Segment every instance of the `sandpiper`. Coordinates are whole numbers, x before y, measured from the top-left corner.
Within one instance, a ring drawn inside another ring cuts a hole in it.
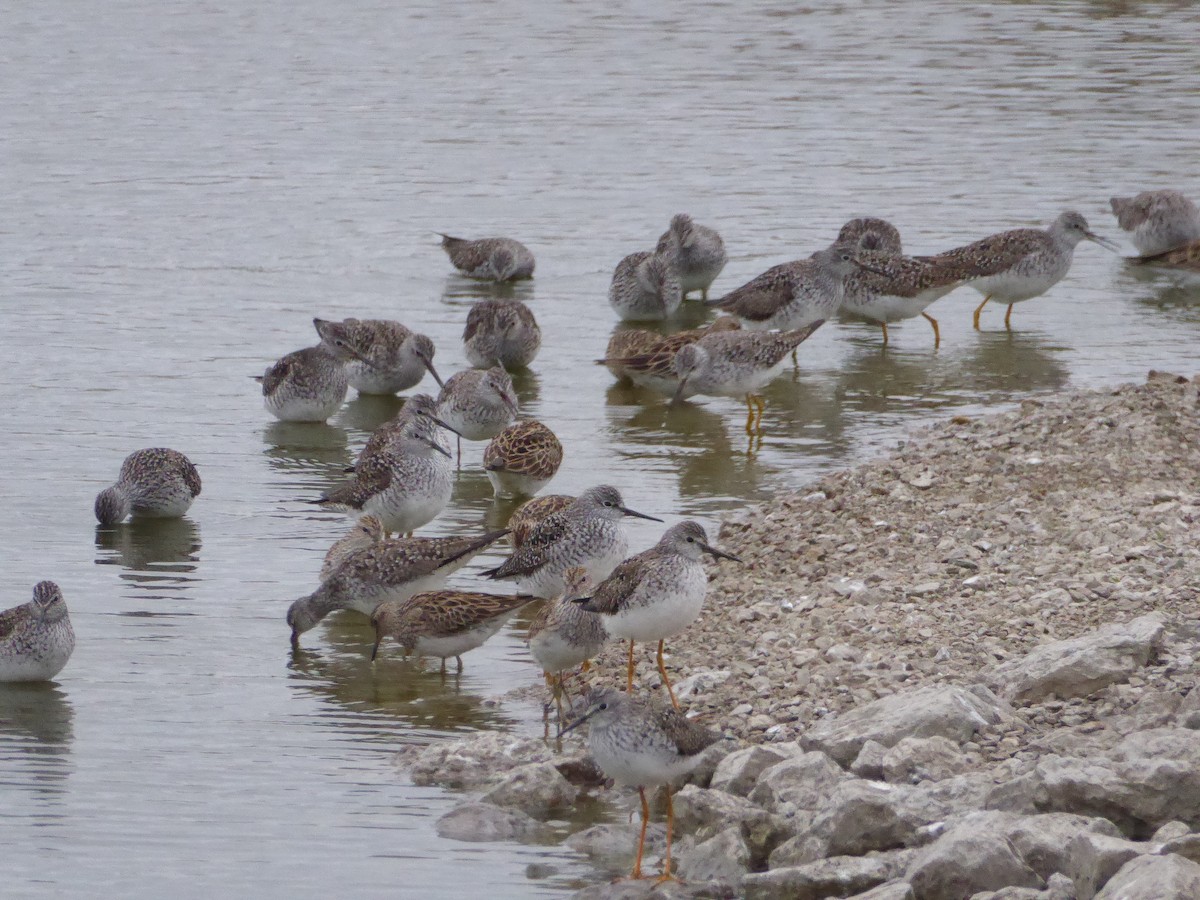
[[[94,509],[97,520],[105,526],[118,524],[131,514],[135,517],[176,518],[185,514],[201,491],[201,480],[197,469],[183,453],[167,448],[148,448],[133,452],[123,461],[117,482],[99,493],[95,500]]]
[[[54,581],[41,581],[34,586],[32,600],[25,604],[0,612],[0,682],[21,682],[50,680],[62,670],[71,656],[75,645],[75,636],[62,592]]]
[[[519,506],[510,516],[506,526],[510,530],[509,538],[513,549],[518,549],[524,544],[538,523],[548,516],[568,507],[576,498],[569,495],[551,494],[532,498]]]
[[[552,601],[545,603],[529,626],[528,639],[530,652],[542,668],[557,709],[559,732],[562,726],[562,698],[565,691],[564,673],[577,667],[586,672],[590,659],[600,652],[609,637],[600,615],[584,610],[574,601],[587,596],[593,585],[586,569],[577,566],[567,569],[564,574],[565,584],[563,594]]]
[[[856,243],[859,249],[858,256],[870,269],[860,269],[846,278],[842,308],[843,313],[873,321],[882,327],[883,347],[889,344],[888,324],[921,315],[931,324],[935,337],[935,348],[940,347],[940,330],[937,320],[924,311],[929,305],[965,282],[967,275],[964,271],[948,266],[939,266],[903,255],[899,233],[894,226],[882,219],[865,217],[852,220],[843,227],[837,238],[839,243]]]
[[[1008,306],[1005,318],[1006,329],[1011,330],[1012,305],[1041,295],[1065,276],[1071,265],[1075,247],[1085,239],[1115,251],[1113,243],[1093,233],[1082,215],[1073,211],[1065,211],[1046,229],[1016,229],[995,234],[961,247],[935,255],[916,258],[945,268],[968,272],[968,284],[985,296],[974,312],[973,325],[979,331],[980,314],[988,301],[994,299]]]
[[[542,423],[531,419],[524,419],[507,426],[486,447],[483,456],[483,465],[496,496],[533,496],[552,479],[562,462],[563,448],[553,432]]]
[[[699,394],[744,398],[748,409],[746,431],[747,435],[761,435],[765,400],[758,392],[775,378],[786,364],[788,355],[824,323],[822,319],[795,330],[775,333],[740,331],[711,334],[681,348],[675,355],[674,366],[679,380],[672,401]]]
[[[462,673],[462,654],[479,647],[495,634],[518,610],[536,599],[530,596],[504,595],[456,590],[437,590],[417,594],[403,601],[391,600],[378,604],[371,617],[376,633],[370,659],[375,660],[382,641],[391,636],[404,649],[405,655],[416,653],[418,657],[433,656],[441,658],[443,673],[447,657],[457,658],[457,672]]]
[[[679,307],[683,296],[680,282],[676,248],[669,246],[661,253],[643,251],[630,254],[620,261],[614,271],[608,294],[610,304],[622,320],[647,321],[668,319]]]
[[[340,408],[349,388],[347,365],[351,360],[362,360],[363,356],[353,334],[342,332],[330,332],[318,345],[289,353],[268,368],[263,376],[253,376],[262,386],[265,409],[282,421],[307,422],[324,422]],[[314,319],[314,326],[322,320]]]
[[[742,560],[709,544],[706,532],[696,521],[687,520],[670,527],[655,546],[622,562],[595,590],[592,595],[576,601],[584,610],[602,615],[609,634],[629,641],[628,670],[628,689],[632,690],[634,674],[634,643],[658,640],[658,668],[673,705],[679,708],[663,661],[665,639],[681,632],[699,616],[707,591],[708,579],[701,561],[705,552],[717,559]]]
[[[449,454],[450,447],[443,430],[445,426],[434,418],[437,406],[436,400],[428,394],[414,394],[409,396],[395,416],[375,429],[358,455],[355,465],[345,471],[350,472],[357,471],[359,465],[370,458],[386,451],[393,440],[407,436],[423,436],[435,442]]]
[[[375,515],[364,515],[353,524],[347,534],[334,543],[326,553],[319,575],[319,580],[324,581],[343,563],[352,555],[360,550],[381,542],[385,539],[382,521]]]
[[[695,290],[700,290],[702,299],[707,300],[709,287],[725,266],[727,258],[724,242],[718,232],[711,228],[696,224],[689,215],[680,213],[674,216],[667,231],[659,238],[656,249],[659,254],[672,247],[677,254],[679,276],[683,297]]]
[[[518,416],[518,402],[511,378],[503,367],[497,366],[489,369],[471,369],[458,372],[447,381],[437,399],[436,419],[458,435],[458,457],[461,465],[461,442],[463,438],[474,441],[494,438]]]
[[[671,861],[671,843],[673,828],[673,804],[669,783],[696,768],[704,750],[721,740],[721,736],[688,719],[676,709],[638,700],[613,689],[605,689],[593,694],[585,712],[563,732],[570,731],[586,722],[589,726],[588,741],[590,753],[601,770],[618,784],[638,788],[642,816],[636,861],[630,877],[640,879],[646,832],[650,814],[645,788],[663,784],[667,790],[667,835],[664,865],[659,881],[672,880]]]
[[[740,330],[740,324],[734,316],[721,316],[707,326],[666,335],[644,330],[628,329],[616,332],[610,339],[604,359],[595,360],[599,364],[605,364],[616,378],[631,381],[635,384],[669,394],[677,388],[679,380],[674,367],[674,358],[679,349],[698,340],[708,334]]]
[[[524,544],[499,566],[484,572],[486,576],[496,579],[515,578],[519,592],[545,598],[555,597],[563,592],[565,585],[564,573],[572,566],[582,566],[596,582],[608,576],[626,554],[629,544],[620,520],[628,515],[653,521],[662,520],[628,509],[616,487],[603,485],[587,489],[568,507],[543,519],[533,530]]]
[[[863,265],[857,258],[857,248],[849,244],[835,244],[807,258],[775,266],[720,299],[705,301],[711,305],[737,316],[745,328],[760,330],[791,330],[803,327],[815,321],[827,319],[838,310],[843,300],[845,279]]]
[[[475,303],[468,312],[463,337],[465,352],[468,361],[477,368],[487,368],[498,364],[509,370],[526,369],[536,356],[541,346],[541,330],[527,305],[518,300],[509,298],[488,298]]]
[[[355,610],[369,616],[379,603],[390,600],[403,600],[421,592],[441,588],[449,576],[460,569],[483,549],[504,535],[507,531],[494,531],[475,537],[405,538],[385,540],[351,554],[314,592],[293,602],[288,609],[286,619],[292,630],[291,639],[293,648],[299,648],[299,635],[312,628],[331,612],[338,610]]]
[[[442,381],[433,364],[435,348],[430,337],[412,331],[402,324],[391,320],[363,320],[348,318],[339,323],[314,318],[314,326],[325,344],[331,344],[340,338],[354,348],[359,358],[351,359],[346,365],[347,382],[361,394],[383,395],[392,394],[417,386],[427,371],[441,387]]]
[[[497,237],[469,240],[453,237],[439,232],[442,238],[441,245],[458,271],[470,278],[499,282],[532,278],[535,266],[534,256],[526,246],[514,239]]]
[[[1144,191],[1131,198],[1111,198],[1110,205],[1120,227],[1129,233],[1136,248],[1143,257],[1160,255],[1200,240],[1200,209],[1180,192],[1172,190]]]
[[[427,417],[416,415],[402,423],[381,448],[369,455],[365,451],[356,465],[352,480],[323,494],[319,499],[310,502],[331,508],[340,508],[356,515],[363,513],[375,515],[380,519],[386,533],[399,532],[407,535],[431,521],[448,506],[453,489],[453,470],[451,453],[427,430],[437,426],[427,423]]]

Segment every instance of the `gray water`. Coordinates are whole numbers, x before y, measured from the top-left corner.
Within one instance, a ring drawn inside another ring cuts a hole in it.
[[[567,451],[552,491],[571,492],[608,480],[642,511],[703,521],[877,453],[923,421],[1014,402],[1033,393],[1140,379],[1149,367],[1194,373],[1200,297],[1169,274],[1137,273],[1093,244],[1080,246],[1072,273],[1044,298],[1016,307],[1012,335],[1002,331],[1002,308],[985,310],[983,334],[969,327],[977,294],[963,289],[935,305],[944,340],[937,353],[923,320],[897,327],[885,352],[876,327],[831,323],[801,349],[801,368],[769,389],[763,448],[747,454],[741,404],[705,399],[669,411],[661,399],[618,387],[595,365],[616,322],[604,297],[614,263],[651,243],[678,210],[722,230],[732,257],[716,291],[825,245],[848,217],[874,213],[897,223],[911,252],[933,252],[1004,228],[1044,224],[1070,206],[1115,238],[1109,195],[1172,185],[1200,199],[1195,163],[1200,101],[1199,10],[1186,3],[870,3],[798,9],[794,4],[416,4],[121,2],[82,4],[52,0],[9,6],[0,33],[0,270],[3,276],[2,607],[24,602],[39,578],[62,584],[79,638],[75,657],[53,685],[0,688],[0,870],[4,896],[58,893],[136,897],[383,894],[455,897],[488,884],[489,897],[559,894],[596,876],[560,846],[473,845],[440,840],[431,826],[456,798],[408,784],[391,759],[396,748],[479,729],[537,730],[539,704],[503,696],[539,680],[515,626],[469,657],[460,682],[391,657],[370,669],[367,629],[348,615],[305,635],[306,652],[292,658],[283,617],[288,602],[312,589],[323,552],[346,522],[299,502],[337,482],[372,428],[395,411],[399,401],[353,400],[325,427],[270,422],[251,376],[282,354],[314,342],[313,315],[394,317],[433,336],[444,376],[464,365],[459,338],[468,304],[490,290],[453,276],[432,232],[518,236],[538,254],[536,280],[505,290],[529,302],[544,329],[544,351],[518,389],[526,411],[552,425]],[[205,491],[186,520],[97,532],[90,503],[132,449],[162,444],[184,451],[200,466]],[[473,445],[451,507],[427,532],[473,531],[503,521],[509,507],[494,505]],[[651,544],[658,526],[633,523],[633,547]]]

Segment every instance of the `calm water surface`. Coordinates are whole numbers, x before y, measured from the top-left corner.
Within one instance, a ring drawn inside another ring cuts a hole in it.
[[[706,399],[669,411],[661,400],[617,386],[595,365],[615,324],[604,297],[612,267],[625,254],[649,245],[678,210],[721,229],[732,255],[717,290],[824,246],[851,215],[881,214],[899,225],[911,252],[931,252],[1008,227],[1043,224],[1069,206],[1115,237],[1109,195],[1171,185],[1198,196],[1195,123],[1200,119],[1199,11],[1187,3],[870,3],[800,9],[793,4],[409,4],[124,2],[81,4],[51,0],[10,6],[0,36],[0,123],[4,337],[0,607],[22,602],[42,577],[63,585],[80,640],[57,684],[0,688],[0,869],[5,896],[59,893],[134,897],[401,893],[452,898],[487,883],[492,897],[558,894],[595,876],[558,846],[469,845],[437,839],[431,824],[456,798],[407,784],[391,761],[395,748],[477,729],[534,730],[539,707],[503,696],[538,679],[515,627],[469,658],[460,683],[391,658],[369,668],[367,630],[348,616],[313,631],[293,659],[282,614],[290,600],[312,590],[322,555],[345,521],[301,503],[332,483],[399,401],[353,400],[324,427],[271,423],[250,377],[283,353],[314,342],[313,315],[395,317],[432,335],[444,375],[464,365],[459,338],[467,307],[488,290],[453,277],[432,232],[516,235],[538,254],[537,280],[510,290],[533,307],[546,336],[534,373],[518,382],[524,408],[556,429],[567,451],[554,491],[575,492],[602,479],[621,486],[632,506],[674,520],[687,513],[714,525],[721,513],[877,453],[915,424],[1045,391],[1139,379],[1149,367],[1195,372],[1200,297],[1168,275],[1133,275],[1117,257],[1085,243],[1069,276],[1045,298],[1016,308],[1013,335],[1000,331],[1003,308],[985,310],[983,334],[969,328],[977,294],[965,289],[936,304],[944,345],[936,353],[924,321],[897,327],[885,353],[875,327],[829,324],[802,348],[802,369],[769,389],[764,447],[747,455],[739,403]],[[90,504],[131,449],[161,444],[187,452],[203,472],[204,494],[186,520],[97,532]],[[505,519],[475,462],[461,473],[453,505],[428,533],[477,530]],[[633,546],[648,546],[659,532],[634,523]]]

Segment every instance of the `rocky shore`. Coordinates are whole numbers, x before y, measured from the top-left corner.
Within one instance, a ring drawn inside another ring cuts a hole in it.
[[[693,897],[1047,900],[1200,898],[1200,694],[1196,662],[1200,652],[1200,411],[1197,380],[1152,372],[1145,385],[1027,400],[1011,412],[975,419],[956,417],[920,433],[888,457],[837,473],[725,523],[720,544],[746,561],[715,570],[704,615],[671,646],[670,668],[688,712],[727,734],[676,796],[677,857],[684,884],[603,883],[579,892],[581,897]],[[635,795],[605,791],[579,740],[559,750],[540,740],[489,734],[409,752],[400,761],[415,780],[471,791],[472,799],[439,822],[440,832],[462,840],[544,840],[590,797],[629,808]],[[633,850],[635,825],[594,825],[566,839],[607,877],[622,874]],[[642,691],[661,692],[648,647],[638,670]],[[597,663],[600,674],[623,670],[622,649],[613,645]]]

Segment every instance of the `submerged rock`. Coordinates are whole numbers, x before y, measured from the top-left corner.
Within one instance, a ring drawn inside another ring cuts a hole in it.
[[[488,803],[473,802],[456,807],[437,820],[436,831],[440,837],[464,841],[478,842],[535,840],[542,836],[544,826],[533,818],[517,810],[501,808]]]
[[[483,802],[502,807],[517,809],[535,818],[544,818],[554,810],[568,805],[574,802],[580,791],[568,782],[553,763],[545,762],[520,766],[503,777],[501,781],[481,798]]]

